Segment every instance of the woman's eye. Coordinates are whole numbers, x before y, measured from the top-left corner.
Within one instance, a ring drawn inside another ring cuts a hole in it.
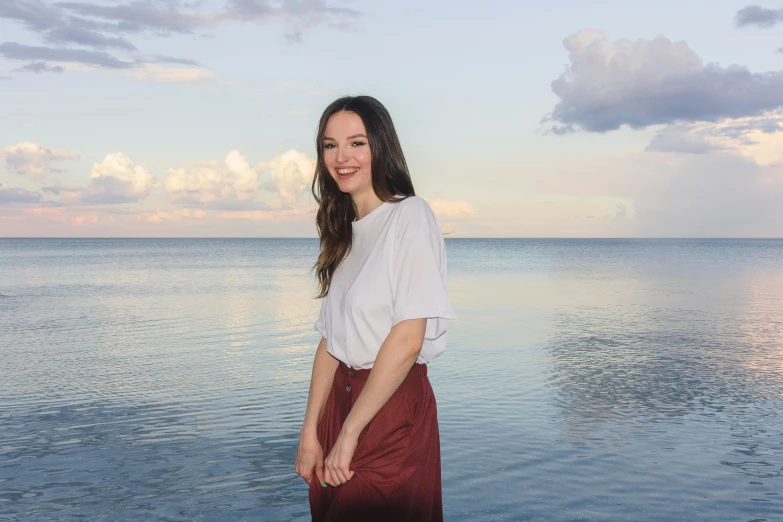
[[[323,148],[326,149],[331,149],[336,148],[336,144],[329,142],[331,143],[327,143],[323,144]],[[360,141],[356,141],[358,142],[352,142],[350,146],[357,147],[365,145],[366,145],[366,142]]]

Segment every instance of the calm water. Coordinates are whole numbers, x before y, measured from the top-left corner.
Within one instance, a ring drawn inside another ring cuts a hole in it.
[[[783,520],[783,240],[449,240],[450,294],[460,321],[450,330],[448,352],[430,365],[430,376],[439,402],[446,520]],[[317,334],[312,328],[318,307],[309,270],[317,252],[316,240],[0,240],[0,520],[309,520],[305,483],[292,471]]]

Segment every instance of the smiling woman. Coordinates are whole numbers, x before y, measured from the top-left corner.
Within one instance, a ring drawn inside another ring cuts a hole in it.
[[[372,177],[371,154],[365,129],[361,119],[358,115],[352,112],[342,111],[331,116],[327,123],[323,140],[324,162],[329,172],[337,174],[334,178],[341,192],[357,195],[372,192]],[[336,138],[330,136],[349,133],[341,146]]]
[[[427,363],[445,351],[445,331],[456,319],[446,294],[446,251],[439,224],[428,204],[416,196],[390,115],[374,97],[343,97],[327,107],[320,121],[317,144],[318,158],[312,192],[319,204],[317,223],[322,248],[316,265],[322,302],[315,328],[323,335],[315,354],[309,398],[301,435],[295,470],[308,482],[313,521],[375,520],[442,521],[440,447],[435,398],[427,376]]]

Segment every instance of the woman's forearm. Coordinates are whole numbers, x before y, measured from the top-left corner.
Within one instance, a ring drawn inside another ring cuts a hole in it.
[[[322,338],[317,348],[314,360],[307,407],[303,424],[301,431],[304,434],[315,435],[318,423],[329,394],[336,369],[340,362],[327,352],[327,344],[326,339]]]
[[[422,346],[426,325],[426,319],[414,319],[401,322],[394,326],[381,347],[376,358],[367,381],[344,423],[341,431],[347,436],[358,437],[359,434],[394,393],[406,377],[417,358]]]

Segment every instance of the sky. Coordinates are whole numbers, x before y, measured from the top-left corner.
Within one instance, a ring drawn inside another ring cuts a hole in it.
[[[783,237],[783,4],[709,0],[484,1],[272,0],[0,0],[0,237],[316,237],[314,201],[311,194],[317,120],[328,103],[343,95],[369,94],[382,101],[393,117],[418,195],[429,201],[448,237]]]

